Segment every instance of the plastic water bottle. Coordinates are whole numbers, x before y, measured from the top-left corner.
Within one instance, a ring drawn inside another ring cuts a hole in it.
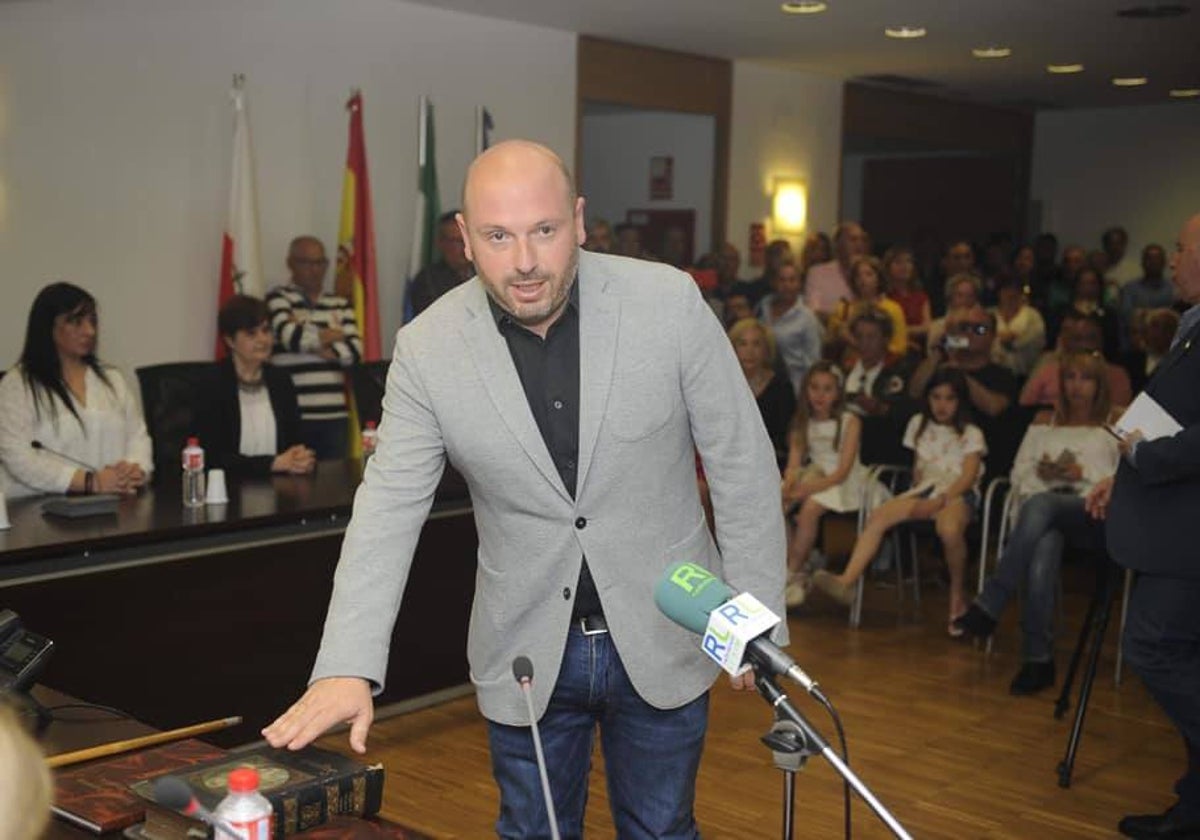
[[[228,794],[218,805],[214,812],[218,819],[237,831],[236,836],[217,828],[215,832],[215,840],[271,840],[273,834],[274,812],[270,802],[258,792],[259,780],[258,771],[251,767],[242,767],[229,772],[227,780]]]
[[[198,437],[188,437],[186,445],[182,452],[182,499],[185,507],[202,507],[205,503],[205,465],[204,450],[200,447]]]
[[[364,465],[375,451],[378,439],[378,433],[376,427],[376,422],[372,420],[367,420],[361,434],[361,445]]]

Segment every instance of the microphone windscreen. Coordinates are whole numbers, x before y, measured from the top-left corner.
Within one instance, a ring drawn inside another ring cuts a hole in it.
[[[512,666],[513,674],[517,681],[520,682],[527,679],[532,681],[534,674],[534,670],[531,660],[527,657],[522,655],[517,657],[513,662]]]
[[[680,560],[668,567],[655,589],[655,601],[660,610],[674,622],[698,634],[704,634],[707,627],[710,612],[733,597],[732,591],[717,577],[699,565]]]
[[[176,811],[186,811],[194,797],[190,787],[180,778],[173,776],[165,776],[156,780],[153,785],[154,800],[159,804]]]

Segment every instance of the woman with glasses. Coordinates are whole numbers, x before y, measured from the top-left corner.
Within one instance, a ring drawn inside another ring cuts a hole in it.
[[[18,363],[0,382],[0,470],[5,494],[10,498],[49,493],[97,494],[104,493],[135,494],[147,481],[152,471],[152,445],[135,397],[116,368],[101,363],[97,356],[99,328],[96,300],[86,290],[61,281],[44,287],[35,298],[29,315],[23,351]]]

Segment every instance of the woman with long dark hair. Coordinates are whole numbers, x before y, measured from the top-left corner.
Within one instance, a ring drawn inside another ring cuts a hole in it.
[[[10,498],[45,493],[136,493],[146,482],[152,469],[152,445],[136,400],[118,371],[97,360],[98,323],[96,301],[87,291],[63,281],[42,288],[31,306],[23,350],[18,364],[0,382],[0,466],[5,492]]]

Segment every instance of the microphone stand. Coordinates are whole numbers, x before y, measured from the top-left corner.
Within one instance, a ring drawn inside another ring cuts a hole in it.
[[[870,790],[841,759],[820,734],[794,706],[775,683],[773,677],[756,668],[755,673],[755,684],[761,696],[771,704],[780,719],[796,724],[806,743],[813,745],[819,753],[843,777],[894,835],[902,840],[912,840],[911,836]]]
[[[805,767],[808,758],[816,754],[811,743],[800,728],[794,721],[777,718],[770,731],[759,739],[772,751],[775,765],[784,775],[782,830],[782,840],[792,840],[794,830],[795,802],[795,781],[797,773]]]

